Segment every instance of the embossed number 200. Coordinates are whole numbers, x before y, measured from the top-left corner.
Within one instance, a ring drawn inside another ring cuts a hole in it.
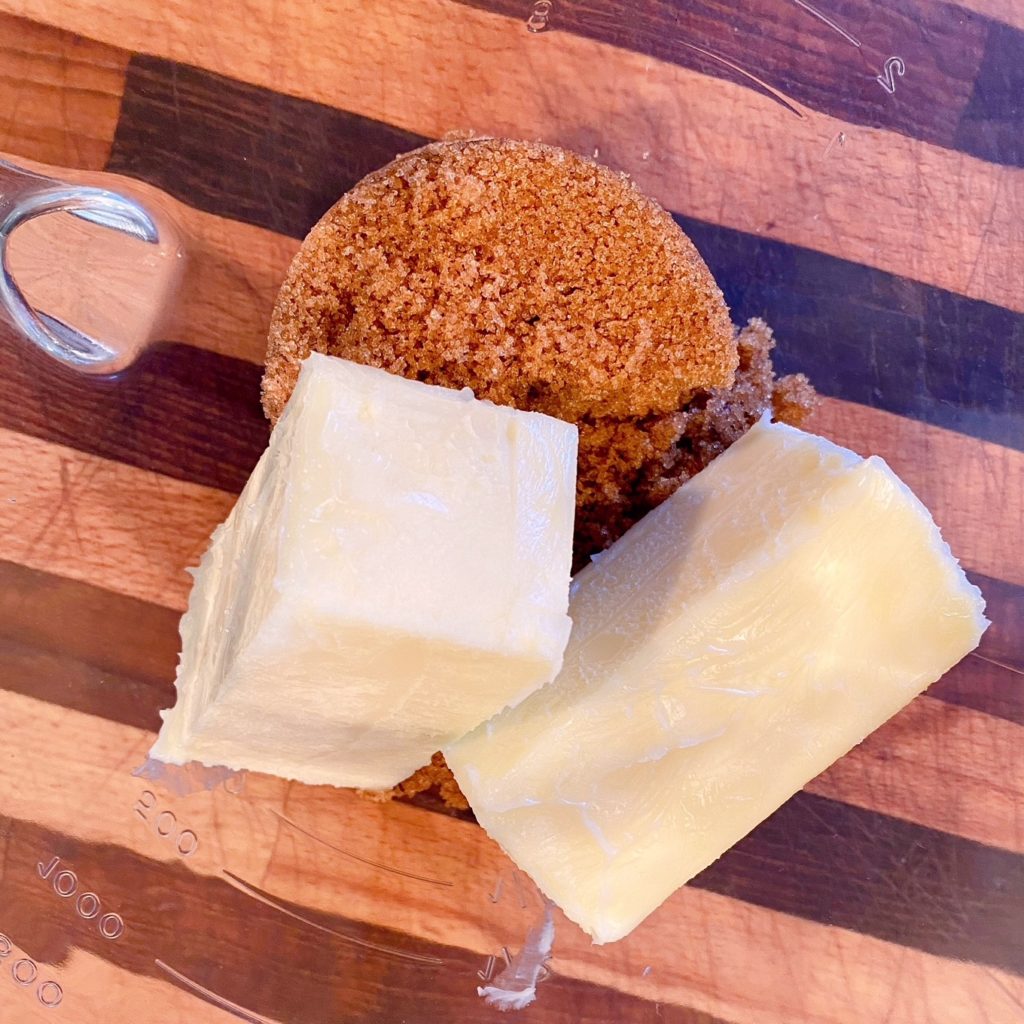
[[[144,790],[133,808],[135,814],[152,827],[160,837],[174,842],[177,851],[181,857],[188,857],[196,852],[200,841],[191,829],[179,829],[176,817],[169,809],[161,811],[153,817],[150,813],[156,809],[157,797],[151,790]]]

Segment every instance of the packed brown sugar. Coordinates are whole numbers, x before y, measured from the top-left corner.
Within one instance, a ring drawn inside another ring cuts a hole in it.
[[[664,210],[640,192],[628,178],[564,150],[538,144],[488,139],[438,143],[405,155],[360,182],[323,217],[307,238],[283,285],[272,319],[263,394],[265,412],[276,422],[295,384],[300,363],[311,350],[339,356],[433,384],[472,389],[479,397],[577,422],[580,434],[574,555],[577,566],[610,543],[741,436],[766,409],[793,426],[801,423],[816,404],[815,392],[803,375],[776,378],[771,362],[772,332],[763,321],[753,320],[741,330],[734,329],[722,294],[694,246]],[[431,788],[453,807],[467,805],[439,756],[394,792],[405,796]]]

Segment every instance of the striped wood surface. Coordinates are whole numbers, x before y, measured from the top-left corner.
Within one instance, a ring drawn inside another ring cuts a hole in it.
[[[346,792],[249,775],[242,792],[184,793],[133,777],[172,692],[179,615],[192,565],[254,464],[268,433],[258,406],[259,364],[276,287],[302,235],[339,193],[397,152],[457,128],[541,138],[589,152],[630,173],[676,215],[718,275],[737,319],[764,314],[778,330],[780,366],[806,370],[827,397],[816,428],[845,445],[884,455],[928,504],[988,602],[994,624],[980,650],[676,895],[627,941],[598,949],[558,916],[552,970],[523,1021],[709,1024],[998,1024],[1024,1020],[1024,180],[1024,15],[1013,0],[815,4],[860,44],[855,46],[794,0],[755,0],[741,8],[714,0],[555,0],[547,33],[527,33],[521,0],[239,3],[0,0],[0,150],[21,162],[124,174],[173,194],[194,254],[173,331],[116,384],[62,374],[0,325],[0,937],[0,1020],[188,1024],[242,1019],[320,1024],[487,1021],[495,1016],[474,994],[488,957],[518,946],[541,909],[536,894],[474,823],[419,805],[374,805]],[[107,939],[39,874],[54,857],[126,925],[119,939]],[[890,97],[874,78],[892,53],[907,65]],[[183,828],[200,838],[190,858],[174,849]],[[157,802],[145,821],[132,811],[147,788]]]

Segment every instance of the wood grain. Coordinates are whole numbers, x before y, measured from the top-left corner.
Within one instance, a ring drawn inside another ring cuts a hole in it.
[[[0,99],[34,112],[0,124],[0,145],[23,157],[96,169],[117,127],[107,164],[171,189],[193,246],[189,276],[169,341],[115,386],[60,376],[6,333],[0,342],[0,694],[0,926],[66,983],[65,1018],[84,1024],[118,1016],[145,1024],[238,1019],[195,999],[154,965],[157,955],[225,996],[279,1021],[477,1022],[490,1015],[474,993],[485,957],[520,944],[539,907],[530,886],[520,906],[509,862],[475,825],[408,806],[371,804],[345,792],[250,775],[241,798],[221,790],[184,797],[128,774],[142,760],[171,689],[186,575],[266,440],[255,390],[270,307],[297,238],[344,187],[397,150],[454,128],[542,137],[585,151],[630,172],[677,213],[722,281],[737,319],[764,313],[779,332],[779,365],[807,371],[829,395],[818,428],[862,452],[881,452],[922,496],[987,596],[993,624],[980,650],[673,898],[627,941],[597,950],[558,914],[553,976],[523,1019],[658,1024],[1010,1024],[1024,1007],[1024,743],[1024,432],[1024,209],[1021,18],[1001,0],[815,4],[865,37],[859,54],[790,0],[755,0],[751,8],[649,0],[618,19],[606,0],[557,0],[550,32],[531,37],[524,24],[529,5],[506,0],[250,5],[133,5],[124,0],[0,0],[0,7],[61,26],[53,29],[0,16]],[[129,921],[124,942],[101,941],[33,872],[44,852],[61,856]],[[760,43],[759,71],[803,105],[803,119],[680,46],[688,37],[739,56]],[[199,853],[186,863],[130,810],[145,786],[202,838]],[[0,974],[0,1019],[35,1020],[34,996]],[[890,42],[909,67],[888,98],[872,77]],[[446,960],[436,971],[351,944],[353,937]],[[222,872],[226,867],[311,923],[306,925],[243,894]],[[366,865],[367,860],[456,883],[442,887]]]
[[[7,561],[0,561],[0,637],[19,651],[25,644],[40,654],[67,656],[114,679],[124,678],[132,689],[143,682],[156,692],[148,698],[153,709],[170,704],[179,648],[178,611],[129,597],[77,580],[56,576]],[[974,574],[974,580],[988,599],[987,615],[993,620],[978,651],[964,660],[929,690],[930,696],[1024,726],[1024,650],[1018,639],[1024,624],[1024,589]],[[99,693],[86,711],[121,722],[125,705],[116,696],[104,701]],[[69,690],[53,689],[47,699],[60,704],[82,700]],[[124,643],[123,625],[130,621],[133,643]],[[19,690],[16,677],[9,675],[3,687]],[[119,688],[111,682],[109,693]]]
[[[176,670],[179,648],[177,611],[83,582],[36,571],[10,561],[0,561],[0,636],[6,642],[29,646],[37,650],[67,656],[100,671],[160,688],[161,706],[165,705]],[[92,713],[117,716],[121,706],[114,700],[109,707]],[[130,623],[132,643],[124,643],[124,623]]]
[[[385,1011],[392,1019],[478,1021],[480,1006],[475,990],[476,972],[485,960],[479,953],[404,934],[381,923],[359,921],[294,905],[287,907],[319,927],[311,927],[251,898],[221,875],[198,877],[179,864],[164,864],[123,848],[115,861],[102,848],[17,820],[6,843],[5,860],[13,879],[14,909],[8,926],[29,954],[42,963],[61,962],[76,945],[117,972],[128,998],[156,989],[155,981],[168,978],[157,960],[236,1004],[282,1022],[296,1020],[346,1022],[366,1021]],[[81,922],[61,922],[57,896],[35,875],[39,850],[61,849],[63,862],[100,892],[127,891],[131,897],[118,908],[129,924],[115,945]],[[599,1016],[611,1010],[629,1020],[654,1019],[655,1007],[628,995],[557,974],[545,986],[545,1017],[561,1024]],[[676,1007],[674,1018],[682,1024],[722,1024],[705,1014]],[[368,944],[439,961],[426,967],[366,948]],[[159,899],[164,929],[147,928],[145,900]],[[80,995],[80,977],[66,980],[66,999],[70,1011]],[[264,953],[269,938],[275,955]]]
[[[266,352],[268,324],[280,285],[299,244],[294,239],[256,227],[180,205],[176,213],[192,243],[176,318],[171,327],[171,337],[223,355],[232,356],[262,365]]]
[[[781,371],[805,370],[823,391],[1015,447],[1024,447],[1024,316],[795,247],[686,218],[678,220],[696,242],[722,285],[738,322],[755,315],[768,317],[780,338],[776,358]],[[177,204],[174,212],[190,239],[191,257],[170,335],[198,347],[255,362],[263,362],[270,311],[298,242],[278,233]],[[325,152],[318,174],[292,182],[287,190],[308,204],[307,188],[328,197],[362,171],[346,163],[331,164]],[[180,191],[181,181],[166,180],[157,148],[130,153],[134,171]],[[0,324],[9,339],[8,370],[18,380],[25,374],[9,363],[26,363],[38,391],[37,360]],[[214,174],[217,157],[201,161],[197,155],[190,172],[194,179]],[[21,229],[44,250],[49,241],[42,220]],[[270,166],[251,176],[256,194],[279,177]],[[78,176],[93,183],[124,189],[124,179],[107,176]],[[28,165],[42,173],[65,175],[65,170],[33,162]],[[975,356],[965,368],[962,351],[966,340]],[[145,199],[152,193],[143,182],[130,185]],[[831,345],[819,343],[826,331]]]
[[[175,701],[172,688],[166,685],[158,687],[147,681],[131,678],[60,651],[40,649],[13,636],[5,636],[0,647],[0,672],[4,680],[3,689],[24,694],[49,703],[104,717],[156,733],[160,726],[159,710]]]
[[[196,207],[301,239],[334,201],[366,175],[393,160],[395,156],[426,144],[432,139],[355,114],[160,59],[135,56],[129,67],[124,103],[107,169],[149,181]]]
[[[1018,448],[1024,446],[1024,317],[790,246],[681,218],[683,228],[695,239],[725,290],[737,321],[754,315],[767,316],[776,328],[779,341],[776,359],[781,371],[805,370],[822,390]],[[192,256],[173,335],[195,346],[251,362],[263,362],[270,311],[297,243],[286,236],[179,205],[175,211],[191,238]],[[8,339],[2,354],[9,377],[21,382],[28,366],[34,390],[43,387],[35,370],[43,365],[1,324],[0,335]],[[155,368],[172,356],[187,363],[189,353],[172,349],[150,365]],[[966,338],[976,356],[966,368],[961,353]],[[894,420],[881,416],[876,431],[887,435]],[[190,368],[174,365],[173,374],[185,374],[193,387]],[[34,164],[42,173],[60,173],[60,169]],[[119,179],[89,177],[123,188]],[[824,331],[830,335],[830,346],[819,343]],[[232,372],[253,379],[243,367]],[[90,433],[75,424],[73,434]],[[263,433],[250,416],[256,436]]]
[[[1024,854],[1024,733],[1018,725],[926,696],[915,701],[846,756],[805,787],[806,791],[870,810],[874,809],[904,820]]]
[[[958,6],[981,14],[988,18],[1019,29],[1024,30],[1024,9],[1014,0],[963,0]]]
[[[1018,868],[1024,868],[1024,858],[880,814],[803,792],[795,796],[694,880],[689,885],[814,921],[820,921],[940,955],[991,964],[1019,974],[1024,970],[1024,950],[1016,944],[1022,907],[1015,896]],[[974,888],[972,879],[985,879],[981,889],[993,888],[993,906],[987,907],[988,898]]]
[[[10,383],[0,401],[0,426],[214,489],[240,492],[268,441],[269,427],[259,402],[260,368],[254,364],[221,357],[201,349],[162,345],[147,352],[134,366],[114,380],[89,378],[61,367],[29,345],[6,326],[0,324],[0,375]]]
[[[678,216],[677,221],[695,242],[722,288],[737,324],[757,315],[770,322],[778,338],[775,360],[780,372],[805,372],[823,393],[1019,449],[1024,448],[1024,315],[812,251]]]
[[[189,582],[182,569],[197,560],[214,525],[225,515],[233,498],[221,491],[185,482],[8,431],[5,440],[8,503],[0,506],[0,522],[5,528],[0,553],[13,561],[177,610],[184,608]],[[896,417],[886,417],[858,406],[829,402],[821,414],[823,431],[862,450],[881,451],[933,508],[955,548],[971,566],[990,559],[1001,571],[1011,570],[1021,548],[1005,543],[1019,523],[1008,482],[1024,479],[1024,456]],[[85,657],[120,673],[158,679],[166,688],[171,678],[177,641],[174,617],[149,610],[149,605],[105,608],[106,596],[86,593],[65,598],[55,583],[42,587],[17,576],[18,566],[12,566],[5,575],[14,609],[9,620],[38,637],[43,621],[66,623],[73,608],[82,626],[73,636],[96,637]],[[1024,607],[1020,589],[995,580],[982,580],[995,624],[978,653],[998,663],[961,669],[995,692],[1007,717],[1020,717],[1022,704],[1015,691],[1023,664],[1019,640]],[[135,664],[109,663],[124,614],[148,630],[143,652],[157,652],[141,674]],[[124,390],[105,390],[108,396],[131,395],[127,409],[151,406],[172,410],[159,427],[166,444],[187,448],[187,439],[175,442],[173,406]],[[121,452],[133,450],[132,430],[138,425],[144,438],[154,428],[145,417],[124,420]],[[978,752],[965,742],[953,748],[945,771],[954,773],[961,757],[971,765]],[[985,691],[960,689],[958,701],[989,710]],[[973,508],[1009,512],[1005,522],[981,521],[963,512]],[[887,804],[900,815],[919,802],[909,789]],[[986,480],[995,482],[991,500],[979,503],[967,495],[985,494]],[[60,634],[41,641],[51,651],[67,643]],[[75,433],[54,416],[46,429]],[[108,502],[111,492],[131,496],[123,505]],[[859,801],[869,807],[875,796],[866,788]],[[998,831],[985,841],[1003,842]],[[942,790],[933,785],[928,791],[938,796]],[[60,405],[48,402],[51,415]],[[1009,504],[997,499],[1008,492]]]
[[[7,14],[0,15],[0,149],[46,163],[100,170],[105,165],[116,125],[129,55],[125,50]]]
[[[149,979],[134,975],[98,957],[77,949],[70,951],[57,970],[47,970],[47,965],[40,965],[39,978],[59,977],[64,989],[64,1001],[60,1005],[65,1015],[75,1014],[75,1022],[108,1021],[111,1006],[131,1007],[131,1024],[237,1024],[238,1017],[227,1011],[200,1004],[192,994],[156,978]],[[50,1009],[40,1004],[34,991],[10,983],[0,987],[0,1017],[15,1024],[52,1024],[55,1013],[62,1013],[61,1009]],[[26,950],[17,947],[14,956],[24,955]]]
[[[989,715],[1002,718],[1024,726],[1024,669],[1005,664],[994,662],[988,653],[978,653],[969,657],[930,689],[930,694],[940,700],[981,711]],[[1014,653],[1019,654],[1020,643],[1014,645]]]
[[[1024,92],[1024,32],[994,23],[989,29],[983,59],[970,101],[961,118],[954,141],[957,147],[974,152],[985,151],[998,151],[1006,162],[1019,166],[1024,165],[1024,104],[1020,99]]]
[[[421,135],[438,137],[454,128],[543,139],[587,152],[599,147],[602,160],[634,175],[640,186],[677,212],[801,245],[1014,309],[1024,311],[1024,290],[1014,269],[1024,248],[1024,173],[885,130],[858,128],[823,113],[802,119],[747,89],[642,55],[563,33],[529,34],[521,21],[436,1],[396,0],[385,7],[325,8],[289,0],[251,22],[194,0],[176,0],[161,18],[124,0],[91,0],[69,7],[54,0],[2,0],[34,18],[138,50],[359,114]],[[828,159],[824,151],[843,130],[846,144]],[[358,23],[358,33],[337,32],[348,17]],[[676,155],[697,149],[702,159],[680,162]]]
[[[250,775],[242,800],[220,790],[171,803],[201,838],[200,851],[183,873],[162,841],[132,818],[131,807],[145,785],[127,774],[149,743],[149,734],[2,692],[0,702],[16,750],[31,750],[44,736],[76,751],[73,759],[54,757],[52,769],[27,792],[19,782],[23,759],[0,761],[0,813],[12,819],[15,842],[21,829],[47,829],[54,849],[85,877],[90,864],[114,891],[128,894],[121,910],[129,924],[148,920],[140,899],[161,898],[170,915],[190,914],[177,933],[200,943],[206,930],[221,936],[215,917],[232,924],[238,913],[219,880],[224,866],[292,904],[346,921],[402,930],[418,949],[420,940],[482,955],[517,940],[538,910],[531,896],[525,909],[506,896],[493,905],[486,895],[509,864],[477,827],[403,806],[369,804],[347,792]],[[936,1008],[950,1008],[958,1022],[1001,1020],[1013,998],[1024,994],[1024,982],[998,969],[976,966],[715,894],[699,883],[681,890],[627,942],[596,950],[575,928],[559,918],[554,967],[560,977],[580,978],[646,998],[686,1005],[735,1021],[834,1022],[884,1019],[888,999],[898,1008],[893,1020],[946,1021]],[[791,818],[777,820],[722,861],[713,885],[751,895],[751,872],[764,862],[771,884],[807,906],[821,873],[834,869],[854,884],[847,903],[838,888],[819,910],[835,919],[852,912],[877,932],[883,917],[895,929],[913,906],[911,931],[926,919],[940,929],[928,941],[956,945],[958,958],[980,952],[972,943],[982,914],[1006,921],[1016,858],[897,824],[878,829],[879,816],[851,817],[840,805],[806,796],[800,832]],[[285,826],[272,813],[276,809],[335,848],[460,884],[453,890],[367,867]],[[165,865],[147,887],[116,884],[115,871],[130,876],[139,858]],[[250,941],[233,930],[222,955],[243,970],[250,956],[233,959],[230,944]],[[787,881],[766,853],[786,849]],[[86,947],[109,958],[133,955],[92,942]],[[734,985],[734,964],[744,962],[747,985]],[[266,925],[253,907],[251,934],[257,937]],[[67,943],[62,928],[52,927],[49,942]],[[135,953],[129,965],[144,973],[148,967]],[[39,955],[59,956],[60,948],[40,946]],[[47,845],[36,831],[30,853]],[[264,961],[259,969],[277,973],[276,961]],[[779,985],[791,972],[800,984]],[[302,941],[285,930],[281,942]],[[857,835],[869,820],[873,831]]]
[[[0,494],[0,558],[34,568],[101,586],[129,596],[180,610],[184,608],[190,583],[184,567],[196,564],[214,527],[225,518],[234,501],[231,495],[52,444],[0,428]]]

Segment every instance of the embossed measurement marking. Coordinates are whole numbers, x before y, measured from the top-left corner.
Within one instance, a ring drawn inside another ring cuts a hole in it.
[[[50,979],[39,980],[38,966],[34,961],[26,957],[21,957],[12,961],[10,965],[10,974],[14,982],[24,988],[35,987],[36,998],[44,1007],[53,1008],[59,1006],[63,999],[63,990],[60,984]],[[15,953],[13,942],[5,935],[0,932],[0,961],[7,960]]]
[[[90,921],[98,918],[98,930],[103,937],[112,940],[119,939],[125,930],[125,923],[119,914],[110,912],[101,915],[102,906],[99,896],[89,891],[79,893],[79,879],[74,872],[66,868],[55,871],[62,859],[54,856],[48,865],[38,861],[37,870],[40,878],[51,881],[54,892],[62,898],[67,899],[77,896],[74,903],[76,912],[83,920]]]
[[[280,903],[264,891],[249,883],[226,869],[222,869],[222,873],[236,888],[260,902],[312,928],[335,936],[349,943],[417,964],[443,966],[444,960],[433,956],[410,953],[357,938],[324,926],[299,914]]]
[[[277,1024],[277,1022],[247,1009],[213,992],[189,978],[157,958],[154,964],[186,988],[213,1005],[217,1006],[252,1024]]]
[[[172,811],[165,809],[155,813],[158,801],[156,796],[151,790],[144,790],[134,806],[133,810],[136,815],[156,832],[158,836],[173,843],[178,854],[185,858],[192,856],[198,848],[200,842],[195,832],[190,829],[180,829],[176,817]]]
[[[519,872],[513,869],[512,873],[512,877],[518,898],[519,905],[524,910],[527,906],[527,901],[522,882],[522,878]],[[488,898],[491,903],[496,904],[501,900],[504,887],[504,875],[498,877],[498,879],[493,893],[488,893]]]
[[[884,63],[882,74],[876,76],[876,80],[888,94],[894,94],[896,90],[896,77],[904,77],[906,70],[906,64],[900,56],[890,56]]]
[[[793,0],[797,5],[828,26],[853,46],[860,48],[862,44],[857,38],[843,28],[836,22],[805,0]]]
[[[494,973],[498,958],[494,955],[489,955],[483,969],[477,971],[477,976],[483,981],[488,982],[494,977]],[[511,964],[511,955],[507,947],[502,947],[501,955],[507,967]]]
[[[356,862],[403,877],[435,885],[446,887],[452,887],[454,882],[423,876],[394,867],[390,865],[359,856],[333,844],[302,827],[275,809],[271,809],[271,813],[280,821],[310,839]]]
[[[888,94],[893,95],[896,90],[896,77],[903,77],[907,69],[905,61],[901,57],[893,55],[884,62],[882,73],[874,78]],[[861,49],[862,45],[861,41],[828,16],[814,6],[806,0],[792,0],[795,4],[825,24],[856,48]]]

